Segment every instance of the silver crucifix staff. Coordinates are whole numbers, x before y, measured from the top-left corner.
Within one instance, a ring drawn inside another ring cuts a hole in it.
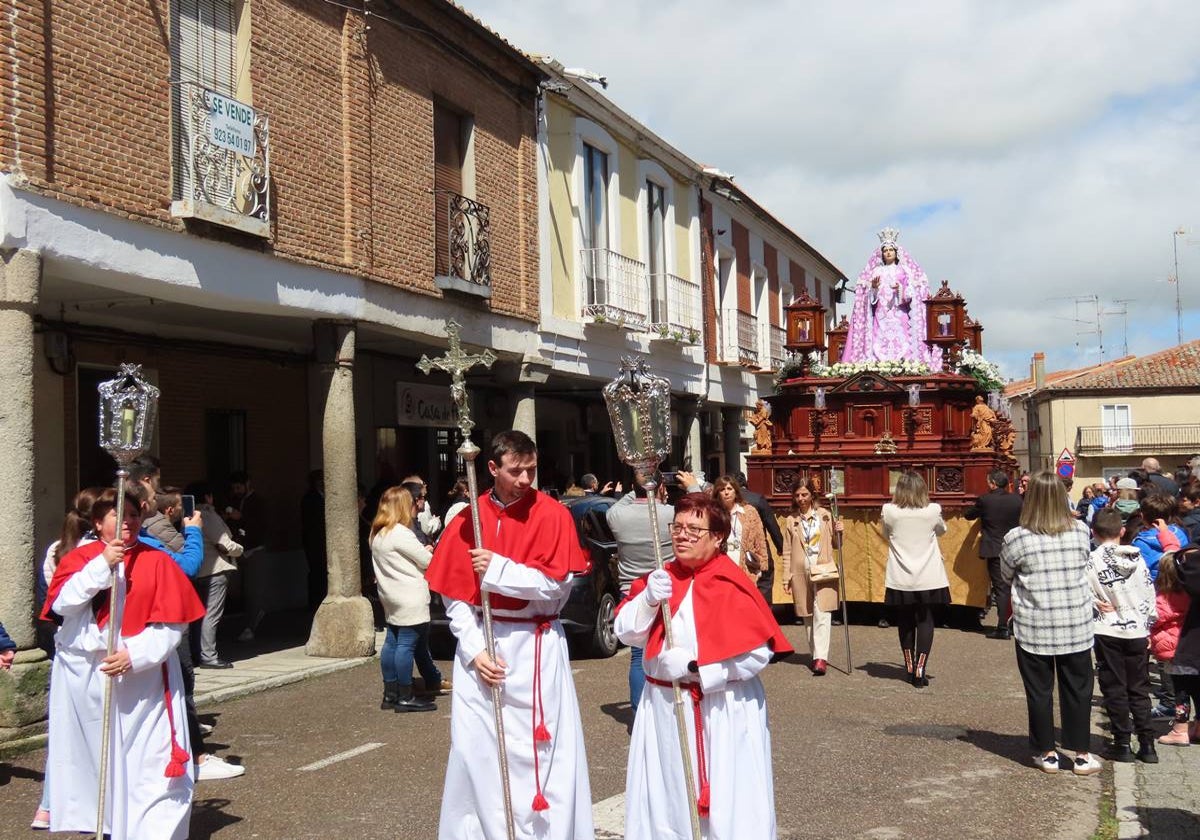
[[[125,486],[130,464],[149,449],[155,421],[159,391],[142,377],[140,365],[123,363],[115,379],[99,384],[99,444],[117,461],[116,482],[116,539],[121,540],[124,520]],[[103,711],[95,840],[102,840],[104,834],[111,726],[111,708],[114,677],[104,680]],[[113,656],[124,607],[118,603],[117,569],[113,568],[110,574],[107,645],[107,656]]]
[[[450,343],[446,355],[433,359],[423,354],[416,367],[427,376],[434,368],[451,374],[451,395],[457,411],[457,424],[462,435],[462,442],[456,453],[466,462],[466,473],[469,490],[469,500],[475,547],[483,548],[482,530],[478,502],[479,494],[475,469],[475,461],[480,451],[470,437],[473,426],[465,380],[465,372],[479,364],[489,369],[496,360],[496,354],[489,348],[478,354],[468,354],[463,351],[460,337],[461,325],[452,319],[446,322],[446,332]],[[508,840],[515,840],[515,830],[502,708],[502,689],[500,685],[491,685],[491,692]],[[486,652],[494,663],[496,656],[492,614],[489,593],[480,586]]]
[[[646,360],[627,357],[622,360],[621,374],[602,389],[620,458],[635,470],[635,478],[646,490],[656,569],[663,566],[658,524],[655,473],[660,463],[670,453],[670,384],[666,379],[650,375]],[[681,689],[678,681],[672,681],[675,715],[687,790],[693,840],[701,840],[701,831],[698,802]],[[673,647],[672,617],[668,598],[660,603],[661,617],[664,629],[664,651]]]

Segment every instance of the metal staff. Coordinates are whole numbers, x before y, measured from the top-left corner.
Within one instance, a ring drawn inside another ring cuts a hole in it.
[[[835,529],[834,533],[837,538],[837,561],[839,576],[839,590],[845,639],[848,675],[852,673],[852,665],[850,635],[847,608],[843,549],[844,531],[839,538]],[[836,523],[839,519],[837,497],[837,493],[833,486],[832,479],[829,483],[830,491],[826,495],[831,504],[831,513]]]
[[[635,470],[635,478],[646,489],[650,524],[656,569],[663,567],[658,525],[655,471],[670,450],[670,385],[667,380],[650,374],[646,360],[627,357],[622,360],[621,374],[602,389],[621,459]],[[683,695],[678,681],[672,681],[673,702],[686,785],[689,792],[688,802],[693,840],[702,840],[697,790],[691,760],[691,749],[687,734]],[[667,649],[673,647],[672,617],[668,598],[659,604],[664,630],[664,643]]]
[[[144,379],[139,365],[123,363],[115,379],[99,384],[99,443],[118,463],[116,474],[116,538],[120,541],[124,520],[125,485],[129,465],[149,448],[156,412],[159,391]],[[113,676],[104,681],[103,711],[95,840],[103,840],[110,755]],[[115,653],[121,615],[118,609],[118,573],[115,567],[110,570],[108,608],[107,657]]]
[[[480,364],[489,369],[496,360],[496,354],[489,348],[477,355],[466,354],[462,348],[460,335],[461,325],[452,319],[446,322],[446,331],[449,341],[449,348],[446,355],[433,359],[423,354],[416,367],[427,376],[434,368],[451,374],[451,395],[457,410],[457,423],[463,439],[457,453],[466,463],[466,472],[469,491],[469,502],[475,547],[483,548],[483,542],[478,500],[479,492],[474,462],[481,451],[470,438],[473,426],[464,375],[471,368]],[[498,758],[508,839],[515,840],[516,836],[502,707],[502,688],[498,685],[490,686],[498,751]],[[486,652],[492,661],[496,662],[496,653],[490,593],[483,589],[481,580],[480,591]]]

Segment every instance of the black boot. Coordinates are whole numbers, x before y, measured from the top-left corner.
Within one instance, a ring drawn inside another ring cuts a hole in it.
[[[926,658],[926,654],[923,653],[918,656],[917,661],[914,665],[912,673],[912,683],[915,688],[923,688],[928,686],[929,682],[925,672]]]
[[[1134,761],[1134,755],[1130,747],[1130,738],[1128,734],[1115,734],[1111,743],[1107,750],[1103,753],[1103,757],[1107,760],[1115,762],[1128,763]],[[1153,752],[1153,747],[1151,744],[1151,749]]]
[[[382,710],[394,710],[399,697],[400,685],[399,681],[385,681],[383,698],[379,708]]]
[[[435,702],[425,699],[415,697],[411,684],[407,686],[400,686],[399,691],[398,700],[395,705],[394,709],[397,713],[402,712],[413,712],[436,711],[437,707]]]
[[[1157,764],[1159,760],[1156,750],[1153,736],[1148,736],[1144,739],[1139,736],[1139,748],[1136,754],[1137,760],[1149,764]]]

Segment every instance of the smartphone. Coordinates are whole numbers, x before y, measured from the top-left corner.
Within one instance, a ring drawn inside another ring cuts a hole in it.
[[[195,513],[195,499],[193,495],[182,495],[181,499],[183,515],[184,519],[190,518]]]

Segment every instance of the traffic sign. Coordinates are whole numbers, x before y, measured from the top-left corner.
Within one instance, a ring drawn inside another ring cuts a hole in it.
[[[1068,448],[1064,448],[1058,457],[1057,461],[1061,464],[1064,463],[1075,463],[1075,457]]]
[[[1072,479],[1074,472],[1074,464],[1070,462],[1063,462],[1059,461],[1057,468],[1057,473],[1060,478],[1067,479]]]

